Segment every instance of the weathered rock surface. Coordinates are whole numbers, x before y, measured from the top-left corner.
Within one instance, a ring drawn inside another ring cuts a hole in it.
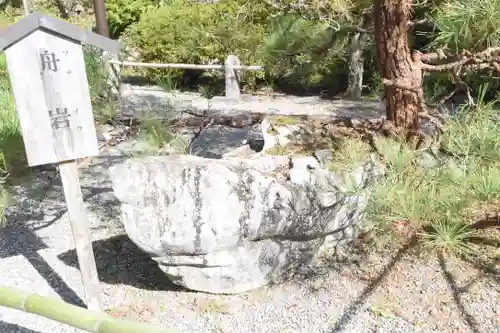
[[[360,220],[366,201],[365,193],[361,190],[356,195],[344,193],[345,186],[341,178],[320,167],[318,161],[312,157],[293,158],[291,167],[287,156],[265,156],[258,154],[247,160],[229,156],[219,161],[192,156],[162,156],[128,160],[109,169],[115,195],[121,203],[122,218],[127,233],[134,243],[150,254],[173,282],[193,290],[215,293],[234,293],[243,292],[285,279],[310,260],[321,247],[334,245],[350,234]],[[373,162],[369,162],[354,174],[359,188],[365,188],[377,173],[377,167]]]
[[[347,186],[341,176],[330,173],[323,165],[328,159],[328,138],[318,140],[321,130],[303,129],[303,122],[309,123],[309,117],[322,118],[357,116],[379,118],[382,110],[380,103],[361,103],[349,101],[325,101],[318,98],[292,97],[245,96],[239,101],[218,97],[208,100],[196,94],[167,92],[151,87],[147,89],[123,85],[121,115],[125,118],[153,115],[160,118],[224,115],[234,117],[253,114],[263,115],[262,123],[245,125],[238,128],[225,125],[207,127],[191,144],[191,154],[202,156],[160,156],[129,160],[110,169],[114,192],[120,202],[123,221],[128,235],[140,247],[151,255],[172,281],[190,289],[215,293],[235,293],[247,291],[270,283],[282,281],[304,266],[319,252],[355,237],[356,226],[361,219],[366,202],[365,188],[380,170],[372,161],[352,172],[360,191],[353,194],[351,181]],[[319,149],[324,151],[314,157],[306,156]],[[308,149],[289,150],[291,144]],[[273,150],[279,152],[278,156],[269,156]]]

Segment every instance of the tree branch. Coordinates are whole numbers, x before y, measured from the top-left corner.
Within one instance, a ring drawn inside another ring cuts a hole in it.
[[[415,55],[419,55],[422,69],[428,72],[438,72],[463,69],[464,70],[477,70],[491,68],[496,70],[500,70],[500,47],[493,47],[474,54],[468,51],[464,51],[460,54],[452,55],[447,55],[443,50],[433,53],[423,54],[417,51]],[[449,59],[453,57],[458,60],[445,63],[435,63],[435,62]],[[429,64],[430,62],[434,64]]]
[[[410,91],[415,92],[419,92],[421,89],[421,87],[413,87],[405,80],[397,80],[397,81],[386,79],[388,78],[383,78],[382,81],[383,84],[387,86],[391,86],[396,88]]]
[[[471,60],[467,58],[463,58],[460,60],[449,63],[438,65],[434,65],[426,64],[422,62],[421,66],[422,70],[424,70],[430,72],[440,72],[455,69],[466,64]]]
[[[416,53],[420,53],[420,58],[422,62],[431,63],[431,64],[436,61],[441,60],[445,60],[451,57],[459,58],[456,54],[452,55],[450,54],[446,54],[444,50],[440,49],[435,52],[429,53],[425,53],[425,54],[418,51],[416,51]]]

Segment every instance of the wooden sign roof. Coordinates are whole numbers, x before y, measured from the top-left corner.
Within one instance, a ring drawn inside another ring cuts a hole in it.
[[[53,34],[63,36],[79,42],[91,45],[114,54],[118,54],[120,49],[120,44],[119,42],[100,35],[93,32],[76,26],[59,19],[43,15],[38,12],[34,12],[15,23],[0,31],[0,50],[4,50],[15,44],[36,30],[40,29]]]

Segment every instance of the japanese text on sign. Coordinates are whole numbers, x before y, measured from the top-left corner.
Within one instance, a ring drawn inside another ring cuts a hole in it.
[[[70,115],[67,110],[67,108],[57,108],[54,110],[49,110],[49,114],[51,119],[51,125],[53,130],[70,127],[70,123],[69,120]]]
[[[70,127],[69,119],[70,115],[67,108],[60,107],[62,108],[49,109],[49,114],[51,121],[51,126],[53,130],[61,129]],[[50,52],[47,50],[43,50],[40,54],[40,58],[42,71],[47,71],[58,72],[59,70],[58,62],[61,62],[54,52]]]
[[[41,63],[42,67],[42,71],[48,70],[49,71],[57,72],[58,70],[58,62],[61,60],[57,58],[55,53],[54,52],[50,53],[46,50],[44,50],[40,55]]]

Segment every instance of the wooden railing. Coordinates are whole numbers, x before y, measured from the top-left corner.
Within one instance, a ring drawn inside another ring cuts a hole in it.
[[[226,60],[224,65],[210,65],[190,64],[168,63],[150,63],[134,62],[114,60],[108,60],[109,64],[113,66],[138,67],[148,68],[179,69],[189,69],[212,70],[223,70],[225,74],[225,96],[229,98],[237,100],[240,99],[240,93],[241,93],[239,76],[238,71],[255,71],[264,70],[263,66],[257,65],[249,66],[241,65],[239,59],[234,55],[229,55]],[[114,69],[114,73],[120,73],[119,69]]]

